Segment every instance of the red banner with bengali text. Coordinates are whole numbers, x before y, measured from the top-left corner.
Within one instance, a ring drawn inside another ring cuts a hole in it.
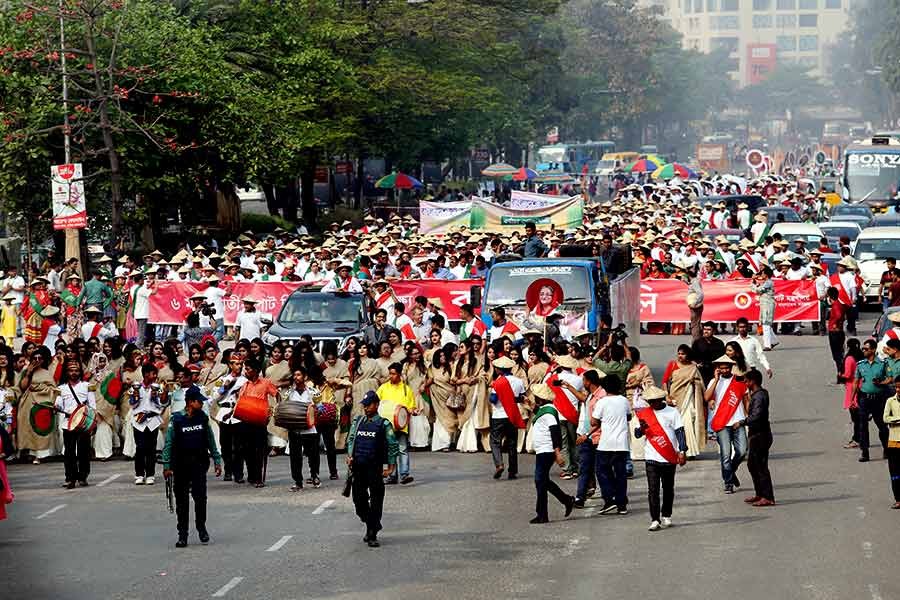
[[[223,282],[218,284],[229,293],[224,297],[225,325],[233,325],[239,312],[242,308],[241,298],[251,297],[258,301],[257,308],[258,312],[276,317],[290,294],[301,286],[312,285],[312,282]],[[415,280],[395,281],[390,284],[398,299],[409,307],[413,305],[416,295],[440,299],[444,311],[450,320],[460,320],[459,306],[468,302],[471,287],[484,284],[482,279],[465,280]],[[155,293],[150,296],[150,308],[149,323],[182,325],[191,306],[190,297],[206,289],[208,284],[201,282],[159,282]]]
[[[749,279],[703,281],[704,300],[703,321],[733,322],[742,315],[752,322],[759,319],[759,304],[756,294],[751,291]],[[690,312],[686,301],[687,285],[680,280],[670,279],[641,279],[641,322],[690,322]],[[819,305],[813,281],[796,281],[774,280],[776,305],[774,316],[774,322],[786,322],[819,321]]]

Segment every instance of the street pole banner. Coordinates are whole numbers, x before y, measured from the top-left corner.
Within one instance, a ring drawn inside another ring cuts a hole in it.
[[[759,320],[759,305],[756,294],[750,291],[750,279],[703,281],[704,298],[702,320],[731,324],[742,315],[752,322]],[[686,302],[687,286],[683,281],[671,279],[643,279],[640,286],[641,322],[690,322],[690,312]],[[796,281],[774,280],[776,306],[774,313],[774,322],[817,322],[819,318],[819,305],[813,281]]]
[[[224,297],[225,325],[234,325],[238,314],[243,309],[242,298],[251,297],[258,301],[257,310],[261,313],[277,317],[290,294],[300,287],[314,285],[314,282],[221,282],[221,286],[228,294]],[[449,280],[398,280],[390,283],[399,301],[404,302],[408,310],[412,307],[416,296],[440,299],[444,310],[450,320],[461,320],[459,307],[469,301],[470,288],[483,285],[483,279]],[[204,282],[165,281],[157,284],[155,292],[150,296],[150,311],[148,321],[153,324],[183,325],[186,317],[191,310],[190,298],[197,293],[202,293],[209,285]]]
[[[471,201],[440,202],[420,201],[420,217],[419,230],[421,234],[433,233],[437,234],[444,233],[451,227],[469,226],[472,205]]]
[[[555,205],[565,201],[571,200],[574,197],[564,196],[559,196],[529,192],[518,190],[512,190],[509,208],[516,210],[529,210],[540,209]],[[580,195],[575,198],[581,198]]]
[[[51,167],[51,187],[54,230],[87,228],[87,217],[84,190],[82,163],[71,163],[69,164],[55,165]]]
[[[552,224],[557,229],[574,229],[582,225],[583,217],[583,200],[579,195],[555,204],[529,210],[516,210],[478,199],[474,200],[471,213],[470,228],[474,230],[484,229],[515,230],[520,230],[526,222],[534,222],[538,228],[549,228]]]

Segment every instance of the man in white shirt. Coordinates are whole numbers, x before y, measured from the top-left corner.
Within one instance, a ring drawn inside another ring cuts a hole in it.
[[[749,335],[749,321],[744,317],[739,317],[736,322],[737,335],[730,340],[736,342],[742,349],[748,369],[753,368],[766,373],[770,379],[773,373],[769,363],[762,349],[762,346],[756,338]]]
[[[137,337],[135,343],[139,348],[143,348],[149,316],[149,297],[153,292],[152,288],[147,284],[144,283],[144,275],[140,272],[136,272],[131,275],[134,283],[129,292],[133,303],[133,313],[137,326]]]
[[[581,402],[585,399],[586,395],[582,378],[573,371],[580,365],[576,359],[568,355],[556,357],[558,386],[562,389],[566,397],[574,408],[574,414],[577,414]],[[578,465],[576,435],[577,420],[571,421],[560,412],[559,418],[562,437],[562,443],[563,457],[565,462],[561,469],[561,479],[575,479],[578,475]]]
[[[584,372],[582,376],[585,389],[587,396],[579,416],[579,424],[576,432],[579,457],[579,476],[575,499],[575,508],[584,508],[586,498],[592,495],[591,490],[596,490],[596,449],[600,436],[599,430],[591,427],[591,416],[597,404],[606,394],[602,386],[602,379],[606,377],[603,372],[595,369],[591,369]]]
[[[518,467],[517,458],[517,450],[518,431],[526,427],[519,411],[519,404],[523,402],[526,391],[524,382],[519,378],[511,375],[511,370],[516,366],[514,361],[505,356],[492,361],[493,367],[497,370],[498,376],[491,385],[489,399],[491,406],[490,429],[490,447],[495,468],[494,479],[499,479],[504,472],[503,453],[507,453],[508,467],[508,479],[512,480],[517,478]],[[509,413],[515,411],[514,415]]]
[[[600,430],[600,438],[597,446],[596,471],[604,503],[599,513],[606,514],[614,511],[621,515],[628,514],[627,482],[626,465],[631,445],[631,437],[629,429],[629,422],[632,417],[630,403],[623,394],[623,383],[617,374],[609,374],[601,380],[601,384],[607,395],[598,401],[591,415],[591,426]]]
[[[306,429],[293,429],[288,431],[288,438],[290,454],[290,464],[291,474],[294,484],[290,488],[292,492],[300,491],[303,487],[303,457],[306,456],[311,482],[314,487],[320,487],[318,475],[320,462],[319,433],[314,424]],[[308,407],[311,401],[310,392],[306,384],[308,376],[302,367],[293,371],[292,379],[294,386],[287,401],[300,403]]]
[[[348,263],[342,263],[337,270],[337,274],[329,278],[327,283],[322,287],[322,292],[335,292],[362,293],[363,289],[358,280],[351,274],[352,265]]]
[[[158,375],[158,368],[150,362],[142,366],[143,382],[127,391],[131,412],[131,425],[133,429],[135,444],[134,462],[135,466],[135,485],[153,485],[155,481],[156,455],[158,431],[162,423],[162,415],[166,401],[166,389],[157,383]]]
[[[235,339],[245,339],[250,340],[261,337],[263,325],[260,315],[256,310],[257,301],[253,298],[249,297],[242,298],[244,308],[237,316],[235,324]]]
[[[739,229],[745,230],[750,228],[752,217],[747,204],[742,202],[737,205],[738,210],[736,216]]]
[[[735,381],[732,372],[735,362],[724,354],[714,361],[715,375],[707,387],[704,397],[709,406],[709,410],[712,415],[712,426],[715,430],[718,413],[723,410],[722,420],[726,422],[716,432],[720,454],[721,469],[725,494],[732,494],[741,485],[735,473],[746,456],[748,445],[746,432],[743,425],[746,418],[747,390],[743,383]]]
[[[56,410],[60,412],[59,424],[62,431],[64,450],[65,480],[67,489],[73,489],[77,484],[85,488],[88,484],[87,479],[90,473],[92,431],[82,429],[69,429],[74,424],[70,418],[80,407],[86,405],[93,409],[96,408],[95,396],[84,379],[83,369],[79,361],[66,361],[65,366],[65,382],[59,386],[59,395],[54,403]]]
[[[228,293],[226,290],[219,287],[220,281],[219,277],[214,274],[206,278],[209,286],[203,293],[206,297],[207,301],[213,308],[213,318],[216,323],[216,327],[214,331],[214,335],[219,342],[224,336],[225,329],[224,320],[224,298]]]

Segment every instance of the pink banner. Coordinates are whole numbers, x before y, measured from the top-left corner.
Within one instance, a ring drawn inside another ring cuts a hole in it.
[[[750,291],[750,279],[703,281],[704,305],[702,319],[717,322],[733,322],[742,315],[753,322],[759,319],[759,305],[756,294]],[[687,286],[682,281],[673,279],[641,279],[641,322],[690,322],[690,313],[686,302]],[[796,281],[774,280],[776,305],[774,321],[781,322],[819,321],[819,303],[816,295],[814,281]]]

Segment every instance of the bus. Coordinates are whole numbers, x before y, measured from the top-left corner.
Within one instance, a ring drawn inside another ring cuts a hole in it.
[[[586,165],[589,172],[594,170],[604,154],[615,152],[615,145],[613,141],[603,140],[605,141],[593,141],[555,144],[541,147],[537,150],[537,154],[539,162],[536,168],[537,171],[561,171],[573,174],[580,174]]]
[[[898,205],[897,195],[900,188],[900,141],[891,137],[875,135],[868,140],[852,144],[845,149],[843,157],[844,170],[843,171],[842,194],[844,201],[851,203],[864,203],[870,206],[874,212],[885,212],[888,207]]]

